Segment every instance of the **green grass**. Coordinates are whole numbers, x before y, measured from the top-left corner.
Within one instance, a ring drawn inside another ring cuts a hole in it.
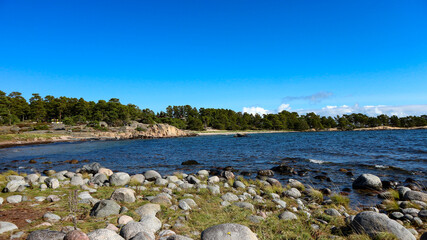
[[[330,198],[333,202],[334,204],[338,205],[342,205],[348,207],[349,203],[350,203],[350,199],[347,197],[340,194],[333,194]]]
[[[53,137],[58,137],[62,136],[62,135],[46,133],[47,134],[38,134],[26,133],[23,133],[19,134],[4,134],[0,135],[0,142],[11,141],[24,141],[33,140],[37,138],[50,139],[55,138]]]

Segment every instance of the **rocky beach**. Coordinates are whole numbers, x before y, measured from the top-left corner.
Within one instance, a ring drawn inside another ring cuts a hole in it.
[[[376,195],[382,200],[380,204],[354,209],[349,206],[349,198],[328,188],[315,189],[309,184],[290,178],[286,184],[282,184],[275,178],[275,172],[271,170],[259,170],[255,180],[236,175],[229,168],[216,172],[201,169],[194,172],[177,172],[172,175],[161,176],[155,169],[132,175],[124,172],[115,172],[95,162],[81,166],[77,171],[61,171],[47,170],[40,174],[21,174],[11,171],[1,174],[0,178],[3,190],[1,194],[0,229],[0,239],[89,239],[93,240],[110,239],[163,239],[200,239],[204,240],[229,239],[409,239],[426,239],[427,203],[427,195],[424,188],[415,184],[399,185],[390,184],[371,174],[363,174],[357,177],[352,184],[353,189]]]

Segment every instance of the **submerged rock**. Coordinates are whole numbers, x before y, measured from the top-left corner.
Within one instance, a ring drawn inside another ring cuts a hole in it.
[[[382,183],[380,178],[372,174],[362,174],[354,181],[352,185],[354,189],[358,189],[375,190],[381,190],[382,188]]]

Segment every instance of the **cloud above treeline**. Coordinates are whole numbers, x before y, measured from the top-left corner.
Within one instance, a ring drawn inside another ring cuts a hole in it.
[[[253,115],[260,114],[260,115],[272,113],[277,113],[285,110],[299,113],[300,114],[305,114],[311,112],[315,113],[322,116],[333,116],[356,113],[361,113],[370,116],[377,116],[383,114],[390,116],[395,115],[399,117],[412,116],[427,115],[427,104],[415,105],[410,105],[390,106],[384,105],[368,106],[360,106],[357,104],[353,106],[341,105],[343,106],[326,106],[320,109],[298,109],[292,110],[289,104],[281,104],[277,109],[273,110],[268,110],[258,106],[256,107],[244,107],[242,111]]]
[[[310,102],[311,103],[319,103],[323,100],[324,100],[333,96],[333,94],[332,92],[322,91],[321,92],[315,93],[311,95],[303,96],[287,96],[283,98],[283,102],[289,102],[297,100],[301,100]]]

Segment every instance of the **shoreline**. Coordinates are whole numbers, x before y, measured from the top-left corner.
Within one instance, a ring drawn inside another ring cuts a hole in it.
[[[100,131],[87,133],[83,136],[78,133],[74,135],[68,134],[58,135],[60,134],[42,133],[38,133],[39,137],[33,139],[0,141],[0,149],[22,146],[33,145],[56,143],[95,141],[104,141],[125,140],[146,139],[169,138],[188,137],[221,135],[252,134],[290,133],[303,132],[344,132],[344,130],[334,129],[316,130],[313,129],[305,131],[290,131],[284,130],[280,131],[268,130],[256,130],[242,131],[220,130],[206,131],[202,132],[186,131],[181,130],[184,134],[167,136],[169,135],[147,136],[139,135],[135,137],[134,135],[121,136],[117,133],[111,132],[102,132]],[[355,131],[376,131],[399,130],[418,130],[427,129],[427,125],[420,127],[412,127],[408,128],[398,127],[382,127],[362,128],[358,128],[351,130],[347,130],[348,132]],[[109,136],[102,136],[104,135],[111,135]]]

